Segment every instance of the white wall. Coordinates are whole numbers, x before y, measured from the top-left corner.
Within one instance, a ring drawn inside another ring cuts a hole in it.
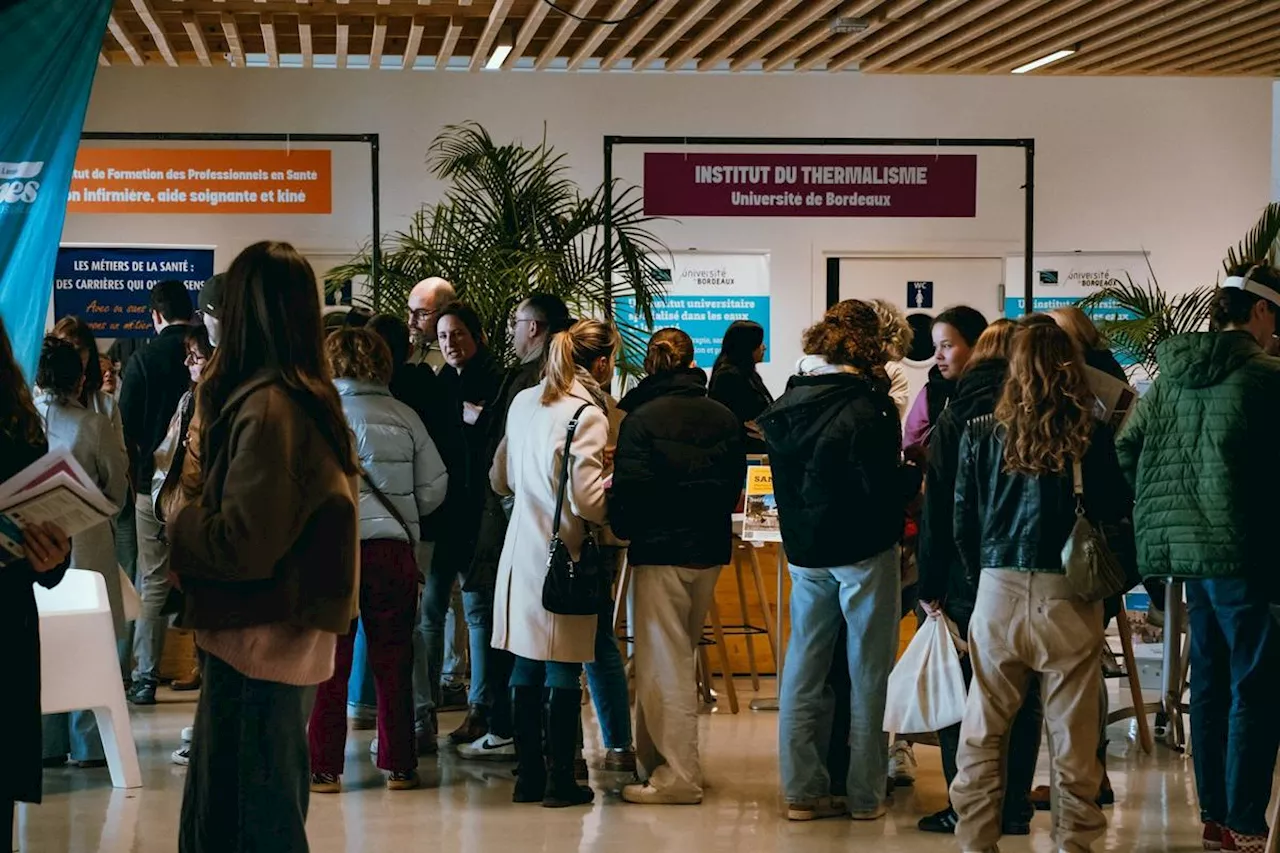
[[[547,138],[568,157],[583,184],[600,180],[603,134],[1030,137],[1037,139],[1037,250],[1117,251],[1146,248],[1164,287],[1179,290],[1214,281],[1223,253],[1247,230],[1270,195],[1272,86],[1267,80],[993,78],[826,75],[760,76],[486,74],[371,71],[112,68],[99,70],[85,127],[92,130],[315,132],[379,132],[383,139],[383,229],[399,228],[413,209],[439,192],[425,171],[426,147],[443,125],[477,119],[499,140]],[[691,219],[659,229],[672,248],[769,251],[772,259],[774,359],[765,374],[771,385],[780,387],[798,352],[798,332],[822,309],[825,293],[824,258],[829,254],[890,252],[1000,255],[1021,250],[1023,165],[1019,151],[979,151],[979,214],[971,220],[819,219]],[[64,240],[218,244],[220,266],[245,244],[266,237],[288,239],[311,253],[349,251],[369,235],[368,156],[364,146],[335,146],[335,213],[325,216],[70,216]],[[617,175],[640,182],[641,150],[619,149]]]

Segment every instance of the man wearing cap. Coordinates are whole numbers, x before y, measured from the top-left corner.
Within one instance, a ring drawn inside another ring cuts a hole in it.
[[[222,297],[225,278],[225,274],[219,273],[207,280],[200,290],[198,298],[198,304],[211,346],[217,348],[220,338],[220,324]]]
[[[1268,605],[1278,599],[1275,495],[1280,479],[1280,360],[1263,354],[1276,331],[1280,296],[1280,272],[1260,263],[1234,269],[1214,296],[1212,331],[1179,335],[1158,347],[1159,375],[1117,439],[1117,453],[1136,494],[1134,518],[1142,576],[1184,578],[1190,626],[1192,747],[1205,848],[1262,853],[1268,831],[1266,817],[1280,737],[1274,718],[1280,693],[1280,637]]]

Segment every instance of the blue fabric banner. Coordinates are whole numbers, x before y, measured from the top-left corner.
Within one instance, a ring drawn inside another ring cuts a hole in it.
[[[214,249],[210,247],[156,246],[149,247],[72,245],[59,247],[55,266],[54,311],[55,321],[67,316],[79,316],[99,339],[144,338],[154,335],[150,305],[150,290],[156,283],[166,280],[181,280],[191,293],[194,303],[203,284],[214,273]]]
[[[20,0],[0,4],[0,102],[6,106],[0,113],[0,310],[19,361],[29,382],[33,376],[48,309],[56,254],[63,226],[74,161],[112,0]]]

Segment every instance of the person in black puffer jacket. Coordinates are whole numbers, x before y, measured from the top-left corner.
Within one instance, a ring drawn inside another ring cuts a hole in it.
[[[630,541],[629,560],[633,568],[635,607],[636,731],[640,772],[647,783],[625,787],[624,800],[640,803],[699,803],[702,798],[702,777],[697,744],[697,703],[694,676],[695,654],[722,565],[731,561],[732,515],[745,482],[746,460],[740,423],[729,409],[707,397],[705,373],[695,366],[692,339],[679,329],[662,329],[651,339],[644,365],[649,375],[621,401],[620,408],[627,413],[619,431],[609,515],[614,533]]]
[[[1103,641],[1102,602],[1082,602],[1065,576],[1061,554],[1077,519],[1072,470],[1077,461],[1082,471],[1083,508],[1089,520],[1105,530],[1132,517],[1132,495],[1121,472],[1110,427],[1094,420],[1093,401],[1078,348],[1068,335],[1054,325],[1036,323],[1017,333],[1011,350],[1009,375],[993,414],[969,421],[959,445],[953,526],[957,552],[971,579],[982,576],[968,632],[974,679],[961,730],[956,779],[950,790],[959,818],[956,833],[962,850],[994,850],[1002,834],[1001,795],[1005,787],[1010,731],[1034,672],[1041,675],[1045,718],[1054,756],[1053,776],[1057,798],[1053,834],[1056,849],[1087,850],[1105,832],[1106,822],[1095,800],[1103,773],[1096,754],[1099,737],[1099,655]]]
[[[920,599],[922,608],[931,616],[944,614],[956,624],[959,636],[966,639],[977,590],[969,580],[955,547],[953,520],[957,455],[965,425],[973,418],[994,412],[1008,373],[1008,353],[1018,324],[1004,317],[993,322],[980,336],[948,407],[938,419],[929,447],[919,545]],[[1013,725],[1002,821],[1004,835],[1026,835],[1033,812],[1027,798],[1034,775],[1040,740],[1041,715],[1038,689],[1031,689]],[[959,723],[937,732],[944,773],[948,788],[956,776],[955,758],[961,729]],[[953,833],[958,819],[950,803],[946,809],[921,819],[917,827],[924,832]],[[973,677],[968,655],[960,659],[967,683]]]
[[[848,299],[828,309],[822,321],[804,333],[805,357],[783,396],[758,419],[768,449],[783,541],[792,577],[791,634],[780,692],[780,746],[783,793],[789,820],[807,820],[851,814],[855,819],[870,820],[884,816],[887,744],[878,721],[883,718],[889,673],[897,646],[900,585],[898,545],[906,503],[920,488],[919,470],[902,462],[899,418],[884,369],[886,357],[877,314],[869,304]],[[845,798],[836,795],[824,760],[832,739],[846,736],[832,731],[832,697],[826,682],[840,622],[848,624],[847,650],[854,724],[848,734],[851,756]]]

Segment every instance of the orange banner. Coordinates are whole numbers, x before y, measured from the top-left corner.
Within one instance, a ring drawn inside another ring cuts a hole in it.
[[[68,213],[183,214],[327,214],[332,212],[332,179],[330,150],[235,150],[83,148],[78,152],[68,200]]]

